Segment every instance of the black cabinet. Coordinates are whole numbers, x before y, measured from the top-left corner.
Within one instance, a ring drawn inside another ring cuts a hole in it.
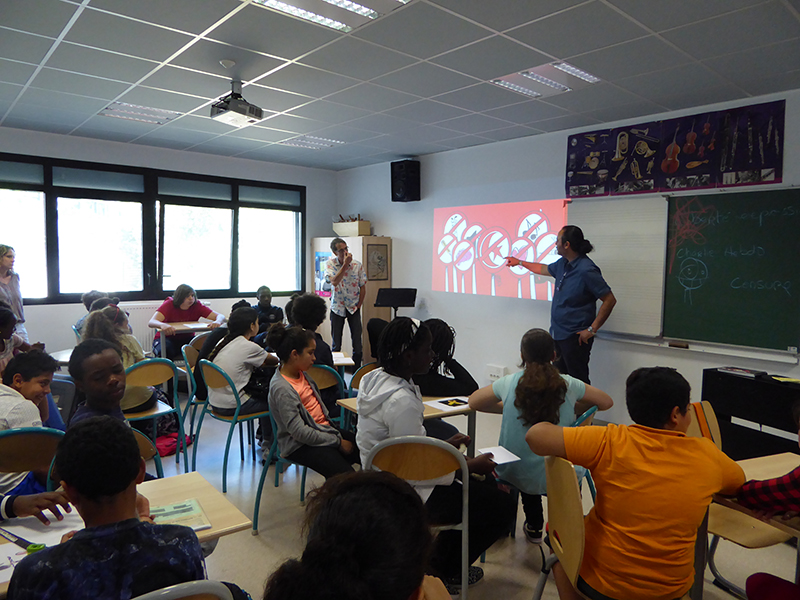
[[[723,451],[734,460],[738,460],[787,452],[800,453],[797,440],[797,429],[792,416],[792,405],[800,399],[800,385],[789,383],[780,383],[767,376],[752,378],[721,372],[716,369],[705,369],[703,373],[702,400],[711,402],[720,426]],[[759,430],[759,425],[774,428],[790,434],[792,440]],[[749,422],[749,426],[732,422],[732,418],[738,418]]]

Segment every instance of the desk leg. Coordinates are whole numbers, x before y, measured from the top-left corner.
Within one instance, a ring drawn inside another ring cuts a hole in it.
[[[467,456],[473,459],[475,455],[476,441],[476,411],[472,411],[467,414],[468,424],[468,435],[472,443],[470,445],[467,451]]]
[[[695,579],[692,587],[690,591],[690,596],[691,600],[702,600],[703,596],[703,589],[705,570],[707,561],[708,547],[708,510],[698,530],[695,548],[695,558],[694,562],[695,574]]]

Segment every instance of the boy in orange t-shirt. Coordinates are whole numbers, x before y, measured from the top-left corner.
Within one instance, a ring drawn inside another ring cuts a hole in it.
[[[693,558],[697,530],[715,493],[734,494],[745,481],[743,470],[707,439],[688,437],[684,435],[692,419],[688,410],[690,385],[674,368],[654,367],[635,370],[626,381],[626,402],[635,426],[609,425],[605,427],[564,428],[548,423],[538,423],[529,430],[525,440],[536,454],[563,457],[590,470],[597,489],[597,502],[585,519],[586,545],[577,587],[586,597],[601,600],[671,600],[680,598],[688,592],[694,580]],[[554,570],[560,598],[567,599],[579,598],[559,564]]]

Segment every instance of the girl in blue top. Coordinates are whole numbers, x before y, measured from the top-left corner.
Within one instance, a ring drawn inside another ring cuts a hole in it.
[[[531,329],[524,334],[520,345],[523,370],[504,377],[473,393],[469,399],[470,408],[482,412],[503,414],[499,441],[500,445],[520,457],[519,461],[497,466],[496,471],[500,477],[520,489],[526,520],[523,528],[527,539],[533,543],[541,543],[544,522],[541,495],[546,494],[546,482],[543,458],[533,454],[525,440],[525,435],[531,426],[540,422],[549,422],[567,427],[576,419],[576,412],[581,413],[593,405],[604,411],[614,405],[611,397],[601,390],[568,375],[561,375],[552,363],[556,359],[554,342],[549,333],[541,329]]]

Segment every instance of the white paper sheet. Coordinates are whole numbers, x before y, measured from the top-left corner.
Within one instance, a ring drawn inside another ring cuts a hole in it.
[[[519,461],[520,458],[502,446],[498,446],[494,447],[489,447],[477,450],[479,454],[485,454],[489,453],[493,454],[492,461],[499,465]]]
[[[84,529],[84,522],[73,507],[72,512],[67,514],[62,512],[64,519],[58,522],[48,511],[48,517],[51,521],[51,525],[44,525],[34,517],[17,518],[3,522],[0,526],[11,533],[32,543],[41,543],[51,546],[59,544],[64,533],[75,530]]]
[[[456,411],[460,411],[468,408],[468,398],[465,396],[457,396],[459,397],[443,398],[435,400],[431,400],[424,402],[424,404],[445,412]]]
[[[0,583],[5,583],[9,582],[13,573],[13,567],[27,555],[26,551],[15,544],[9,542],[0,544]]]

